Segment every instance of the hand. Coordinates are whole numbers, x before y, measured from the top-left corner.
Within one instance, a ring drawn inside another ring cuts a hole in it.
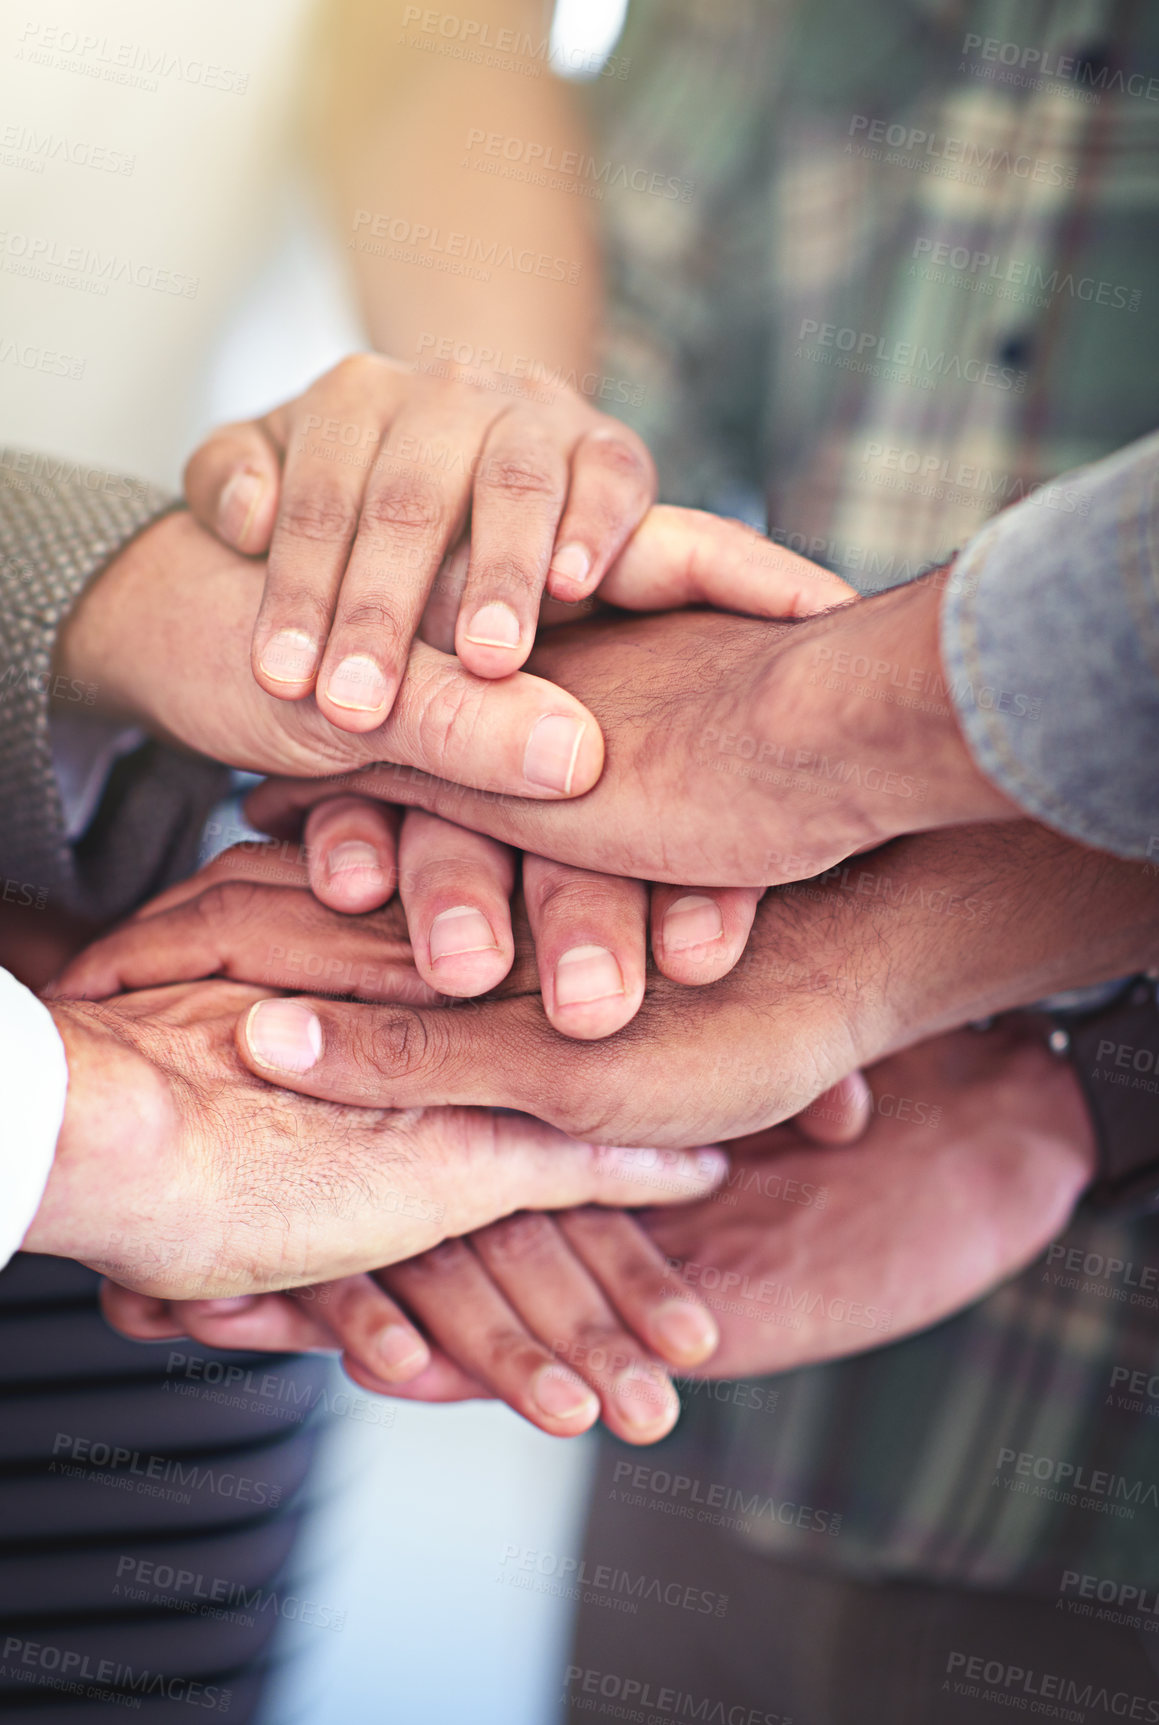
[[[558,1214],[523,1213],[372,1275],[236,1300],[164,1301],[105,1282],[101,1300],[110,1323],[134,1339],[153,1340],[191,1336],[212,1348],[283,1352],[338,1348],[354,1381],[375,1393],[435,1403],[498,1396],[540,1429],[558,1431],[559,1408],[550,1424],[542,1402],[544,1351],[562,1365],[549,1381],[575,1395],[572,1431],[587,1429],[598,1413],[624,1442],[649,1443],[667,1434],[678,1415],[678,1403],[662,1367],[689,1370],[709,1360],[719,1340],[718,1326],[700,1298],[677,1285],[636,1218],[588,1207]],[[868,1116],[868,1091],[859,1074],[799,1119],[800,1136],[820,1142],[852,1142],[862,1135]]]
[[[510,969],[515,953],[510,900],[518,878],[534,944],[541,993],[549,1020],[561,1033],[586,1039],[611,1034],[631,1020],[643,999],[649,931],[654,964],[672,981],[701,986],[727,973],[741,956],[761,894],[747,889],[688,891],[579,870],[514,850],[419,810],[398,811],[363,797],[339,797],[314,805],[304,823],[300,853],[307,867],[306,881],[322,903],[350,913],[379,907],[398,887],[419,975],[441,994],[477,997],[498,985]],[[230,873],[251,865],[240,856]]]
[[[56,669],[66,678],[80,677],[96,686],[99,709],[121,715],[157,735],[238,768],[312,776],[341,772],[384,756],[425,770],[468,775],[473,783],[532,797],[579,794],[596,781],[602,766],[602,740],[591,714],[566,693],[522,672],[497,683],[474,678],[454,659],[419,642],[413,649],[390,719],[373,732],[353,737],[333,728],[311,698],[290,705],[266,695],[251,675],[247,652],[263,584],[263,566],[223,547],[184,513],[166,516],[133,541],[88,588],[60,632]]]
[[[672,1429],[680,1407],[664,1366],[686,1369],[707,1359],[717,1341],[717,1326],[699,1297],[684,1293],[637,1222],[624,1214],[585,1209],[555,1214],[523,1213],[374,1274],[237,1301],[163,1302],[105,1283],[102,1298],[106,1316],[121,1332],[145,1341],[189,1335],[214,1348],[279,1351],[343,1349],[343,1364],[356,1382],[375,1393],[431,1402],[499,1397],[532,1423],[557,1434],[565,1407],[571,1436],[589,1427],[601,1412],[610,1429],[627,1442],[652,1443]]]
[[[581,1043],[558,1037],[527,993],[456,1011],[314,999],[278,1004],[274,1037],[266,1037],[262,1005],[251,1015],[238,1043],[253,1070],[306,1093],[337,1101],[409,1107],[436,1103],[484,1103],[533,1112],[574,1135],[650,1144],[733,1138],[785,1120],[850,1072],[939,1032],[1065,989],[1106,980],[1159,961],[1159,886],[1146,867],[1087,850],[1027,821],[910,838],[845,865],[828,878],[772,892],[760,904],[744,959],[727,977],[693,993],[656,979],[634,1021],[611,1040]],[[534,985],[518,968],[503,986],[507,996]]]
[[[511,897],[520,860],[508,848],[419,811],[393,811],[359,798],[337,798],[312,809],[301,845],[243,843],[221,853],[195,875],[166,890],[71,959],[54,986],[57,994],[99,1000],[119,992],[218,975],[267,986],[297,988],[309,982],[335,993],[429,1005],[443,998],[480,996],[504,982],[515,956]],[[634,1016],[644,996],[648,893],[641,883],[615,879],[524,856],[522,882],[543,1003],[550,1021],[562,1034],[589,1040],[612,1033]],[[737,890],[679,897],[664,887],[652,892],[653,946],[663,972],[675,981],[703,984],[730,969],[742,952],[759,895]],[[402,913],[376,914],[398,885]],[[702,939],[704,912],[713,913],[716,927]]]
[[[904,833],[968,821],[1010,819],[1018,813],[974,768],[950,706],[925,701],[926,712],[824,689],[824,667],[832,662],[914,666],[932,688],[938,680],[935,586],[918,583],[793,625],[697,612],[580,625],[545,636],[529,663],[536,671],[571,691],[598,715],[608,748],[601,782],[581,800],[549,809],[378,766],[343,782],[343,788],[428,809],[450,820],[571,866],[701,886],[758,888],[815,875],[856,852]],[[318,792],[275,784],[258,788],[250,804],[252,820],[267,831],[283,820],[287,799],[302,807]]]
[[[366,1000],[429,1005],[439,1002],[441,975],[431,984],[416,962],[398,904],[366,912],[353,922],[345,873],[328,880],[313,854],[308,864],[280,846],[246,842],[222,852],[195,875],[165,891],[72,958],[49,989],[50,998],[100,1000],[129,991],[216,976],[268,987],[293,986],[307,976],[337,993]],[[798,1117],[798,1126],[817,1142],[844,1142],[859,1135],[867,1118],[868,1092],[860,1073],[853,1072],[825,1092]],[[505,991],[514,995],[534,992],[527,927],[521,922],[521,960]],[[466,854],[450,859],[477,897],[484,869]],[[341,909],[326,905],[321,892],[304,890],[315,871],[321,873],[329,895],[341,884]],[[579,1035],[570,1011],[556,1002],[550,1021],[566,1035]],[[553,906],[548,928],[559,938],[568,928],[568,906]],[[381,809],[356,805],[349,820],[381,819]],[[537,941],[535,958],[542,979],[545,953]],[[319,805],[314,814],[324,820],[332,805]],[[406,820],[432,820],[411,810]],[[340,824],[345,816],[339,806],[333,811]],[[350,832],[349,825],[337,824],[337,833]],[[512,958],[516,947],[509,918]],[[486,845],[470,833],[461,838]]]
[[[531,1238],[532,1251],[550,1251],[554,1277],[576,1277],[600,1263],[604,1284],[615,1291],[618,1255],[640,1249],[622,1230],[642,1227],[668,1259],[669,1280],[661,1282],[658,1265],[641,1278],[670,1304],[674,1288],[705,1301],[721,1332],[718,1346],[700,1362],[673,1362],[698,1379],[772,1373],[871,1349],[940,1322],[1025,1267],[1062,1228],[1095,1169],[1094,1137],[1074,1073],[1015,1019],[984,1033],[962,1031],[939,1037],[880,1063],[868,1075],[875,1098],[868,1128],[854,1145],[819,1150],[793,1125],[729,1144],[732,1165],[725,1184],[700,1203],[644,1214],[635,1224],[617,1215],[579,1210],[560,1220],[555,1240]],[[369,1390],[435,1401],[479,1390],[433,1365],[402,1388],[375,1373],[364,1337],[382,1294],[346,1284],[338,1312],[267,1296],[238,1315],[190,1306],[163,1311],[111,1289],[105,1305],[115,1323],[141,1339],[189,1333],[208,1346],[284,1349],[345,1340],[347,1369]],[[631,1360],[630,1350],[598,1328],[594,1337],[549,1324],[538,1332],[566,1338],[553,1349],[606,1396],[608,1359]],[[399,1266],[386,1280],[405,1297],[410,1266]],[[655,1319],[643,1317],[637,1328],[655,1338]],[[534,1311],[536,1290],[530,1283],[524,1296]]]
[[[293,702],[314,691],[321,714],[341,729],[359,733],[382,725],[399,694],[411,645],[441,566],[470,523],[470,550],[453,644],[465,668],[481,677],[503,677],[522,666],[534,640],[542,592],[573,603],[593,592],[656,495],[655,469],[639,436],[563,386],[549,405],[520,404],[468,382],[440,380],[378,354],[358,354],[343,361],[296,398],[257,420],[217,430],[192,456],[184,474],[188,501],[196,517],[238,551],[270,555],[264,590],[253,633],[253,674],[268,694]]]
[[[522,1208],[563,1208],[590,1202],[630,1205],[697,1195],[720,1179],[724,1161],[719,1152],[673,1153],[608,1150],[569,1141],[534,1121],[453,1109],[385,1113],[311,1104],[252,1078],[236,1056],[235,1025],[262,992],[219,980],[133,994],[100,1005],[55,999],[50,1008],[64,1041],[70,1074],[64,1122],[44,1198],[23,1244],[27,1250],[74,1258],[142,1292],[173,1298],[231,1296],[341,1277],[402,1259]]]
[[[677,1212],[647,1215],[643,1226],[666,1254],[677,1281],[706,1300],[721,1327],[721,1344],[706,1364],[691,1369],[695,1377],[735,1377],[776,1372],[873,1348],[938,1323],[1020,1271],[1062,1230],[1095,1168],[1095,1140],[1072,1068],[1049,1052],[1040,1037],[1006,1021],[985,1034],[966,1030],[939,1037],[881,1063],[866,1074],[878,1100],[866,1135],[852,1148],[817,1150],[787,1126],[728,1147],[734,1159],[727,1184],[707,1200]]]

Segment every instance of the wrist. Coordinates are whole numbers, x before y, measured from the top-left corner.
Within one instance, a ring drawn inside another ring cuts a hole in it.
[[[154,735],[198,749],[211,697],[249,677],[249,644],[264,577],[264,564],[232,552],[196,523],[186,510],[175,510],[156,521],[130,542],[85,591],[60,632],[55,666],[62,678],[83,680],[97,691],[93,710],[137,724]]]
[[[150,717],[148,694],[148,651],[155,620],[153,613],[160,572],[179,555],[186,518],[182,512],[170,512],[153,522],[126,544],[85,589],[62,626],[57,639],[54,666],[58,679],[80,682],[95,691],[94,712],[146,725]]]
[[[977,768],[959,723],[952,684],[940,657],[939,620],[947,573],[945,568],[843,608],[800,633],[795,643],[796,688],[803,710],[801,730],[842,764],[841,779],[853,789],[869,842],[879,843],[904,834],[950,825],[1016,818],[1020,813]]]
[[[1117,979],[1158,958],[1159,897],[1145,867],[1093,852],[1027,820],[914,835],[838,865],[817,880],[779,890],[821,901],[800,906],[811,947],[835,967],[860,1062],[869,1062],[955,1027],[1014,1009],[1057,992]],[[1076,904],[1085,909],[1080,928],[1074,924]],[[1073,933],[1060,941],[1060,928]]]
[[[52,1167],[41,1202],[24,1240],[23,1250],[75,1259],[107,1272],[119,1268],[117,1245],[131,1231],[139,1234],[162,1163],[161,1153],[173,1123],[174,1103],[167,1084],[152,1063],[115,1030],[109,1009],[78,1002],[52,1002],[50,1011],[65,1048],[68,1076],[64,1115]]]

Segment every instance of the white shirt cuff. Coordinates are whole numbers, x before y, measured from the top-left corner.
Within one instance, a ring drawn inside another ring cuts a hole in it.
[[[0,1265],[6,1264],[21,1243],[38,1210],[52,1165],[64,1114],[68,1072],[64,1045],[47,1007],[8,972],[0,968],[0,1093],[4,1115],[0,1146]]]

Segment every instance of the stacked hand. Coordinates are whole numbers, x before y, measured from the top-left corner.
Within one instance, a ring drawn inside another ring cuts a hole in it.
[[[143,1165],[123,1237],[131,1246],[108,1308],[132,1332],[252,1346],[340,1345],[360,1382],[430,1399],[497,1393],[552,1432],[583,1430],[598,1412],[634,1442],[661,1436],[676,1412],[665,1371],[768,1370],[866,1345],[942,1316],[1026,1262],[1061,1222],[1091,1173],[1092,1146],[1072,1080],[1025,1032],[915,1042],[1047,991],[1122,974],[1154,940],[1154,893],[1142,870],[1069,844],[1018,814],[973,766],[950,705],[906,693],[942,689],[935,580],[856,604],[839,580],[731,522],[648,505],[651,472],[628,436],[567,398],[541,421],[491,410],[380,361],[358,361],[260,424],[220,433],[189,465],[190,502],[226,539],[270,564],[239,557],[182,516],[155,526],[91,588],[62,637],[62,669],[98,682],[105,707],[229,763],[276,774],[251,798],[251,818],[284,842],[235,854],[157,900],[81,958],[62,986],[106,1005],[55,1007],[84,1069],[86,1037],[106,1035],[145,1058],[149,1129],[196,1175],[219,1130],[173,1125],[197,1083],[149,1044],[150,1026],[195,1025],[242,1117],[260,1096],[296,1148],[271,1171],[241,1156],[237,1218],[219,1240],[224,1269],[141,1271],[142,1235],[166,1201]],[[373,1177],[355,1156],[354,1191],[376,1211],[383,1137],[544,1149],[551,1126],[571,1135],[554,1192],[521,1177],[414,1229],[391,1225],[378,1255],[365,1212],[344,1251],[336,1218],[353,1202],[350,1183],[300,1150],[310,1108],[372,1146]],[[734,1186],[680,1214],[612,1215],[573,1207],[646,1178],[670,1200],[715,1173],[676,1148],[692,1139],[734,1142]],[[78,1228],[87,1168],[64,1153],[45,1209],[49,1240],[118,1274],[113,1255]],[[544,584],[553,595],[666,614],[545,629],[524,673]],[[875,1113],[862,1144],[845,1149],[871,1114],[869,1083],[909,1089],[917,1114]],[[320,1181],[324,1200],[309,1239],[278,1208]],[[1081,935],[1060,955],[1056,930],[1077,894],[1086,906]],[[345,468],[326,448],[355,426],[365,457]],[[369,424],[342,416],[370,384]],[[472,1111],[478,1105],[537,1116],[546,1126]],[[827,1187],[827,1208],[785,1195]],[[931,1142],[918,1130],[936,1109],[946,1120]],[[264,1224],[267,1189],[286,1238]],[[182,1297],[222,1292],[227,1309]]]
[[[445,592],[435,592],[436,612],[450,616],[453,649],[466,669],[483,678],[504,677],[521,667],[534,641],[542,594],[573,603],[592,593],[655,498],[655,471],[640,438],[563,386],[549,405],[513,402],[472,382],[437,378],[377,354],[352,355],[294,400],[256,421],[222,428],[193,455],[185,473],[192,510],[227,543],[248,554],[269,553],[268,571],[252,638],[254,676],[273,695],[293,702],[314,691],[324,716],[348,732],[373,730],[387,717],[402,685],[412,645],[446,559],[461,549],[457,603],[448,611]]]
[[[60,669],[96,683],[102,705],[192,749],[242,768],[294,775],[292,800],[331,799],[344,774],[386,759],[392,803],[408,802],[437,775],[475,786],[482,799],[577,798],[597,781],[603,761],[602,735],[590,710],[553,682],[520,671],[502,680],[481,679],[436,647],[415,643],[389,719],[370,732],[352,734],[335,729],[311,695],[292,703],[269,696],[249,672],[248,645],[264,582],[263,566],[224,548],[186,516],[178,514],[149,529],[89,590],[61,635]],[[648,925],[658,968],[676,981],[709,982],[729,969],[741,952],[759,893],[757,878],[735,890],[713,890],[714,858],[707,874],[651,873],[678,883],[647,893],[619,841],[607,862],[562,863],[525,845],[524,890],[535,925],[545,1003],[553,1023],[573,1036],[604,1036],[629,1020],[642,998]],[[326,902],[353,911],[381,903],[400,884],[421,974],[442,994],[474,994],[494,984],[511,962],[509,901],[517,863],[511,849],[443,817],[400,816],[347,806],[313,818],[305,834],[315,888]],[[689,511],[654,510],[604,582],[620,603],[643,606],[717,600],[727,591],[764,613],[791,615],[848,598],[844,584],[786,551],[763,567],[765,543],[750,530]],[[728,819],[739,831],[753,814],[741,806]],[[715,676],[727,689],[732,671],[721,656]],[[394,775],[414,782],[396,796]],[[692,868],[706,858],[685,847]]]
[[[736,1376],[870,1347],[938,1320],[1023,1266],[1058,1230],[1090,1175],[1094,1151],[1071,1073],[1034,1036],[1014,1026],[986,1035],[960,1031],[879,1063],[868,1074],[876,1102],[868,1130],[855,1147],[818,1147],[817,1138],[855,1138],[864,1123],[864,1095],[818,1103],[798,1123],[737,1141],[727,1183],[706,1200],[638,1218],[581,1208],[556,1217],[524,1214],[385,1269],[279,1295],[222,1302],[151,1300],[109,1287],[105,1309],[126,1332],[145,1338],[190,1334],[208,1345],[275,1349],[340,1346],[351,1374],[369,1389],[428,1401],[497,1394],[546,1430],[583,1430],[601,1408],[606,1421],[627,1441],[650,1441],[668,1429],[677,1410],[662,1365],[697,1375]],[[353,923],[318,904],[281,863],[287,885],[242,883],[238,899],[249,911],[221,933],[219,959],[231,975],[261,972],[270,928],[289,929],[303,952],[336,950],[353,963],[378,955],[378,993],[404,992],[405,954],[395,946],[396,974],[387,973],[394,909]],[[162,962],[179,972],[202,954],[196,894],[107,938],[73,967],[65,988],[110,986],[139,950],[138,932],[151,919]],[[538,1390],[548,1355],[556,1358],[566,1383],[589,1386],[566,1426],[546,1415]],[[751,1087],[760,1038],[753,1034],[728,1071]],[[511,1005],[530,1000],[531,966],[522,957],[506,986]],[[209,872],[217,879],[239,859],[225,858]]]
[[[468,1302],[498,1305],[479,1264],[509,1290],[525,1324],[604,1396],[604,1418],[627,1436],[606,1394],[618,1371],[638,1371],[639,1349],[608,1321],[608,1303],[579,1298],[565,1316],[559,1293],[598,1263],[610,1305],[640,1313],[632,1328],[689,1378],[731,1378],[775,1372],[880,1346],[950,1316],[1026,1266],[1060,1231],[1093,1171],[1094,1148],[1075,1078],[1032,1033],[1009,1024],[996,1033],[950,1033],[875,1066],[868,1076],[881,1105],[860,1142],[838,1148],[817,1147],[803,1121],[730,1144],[731,1166],[725,1183],[705,1200],[644,1212],[635,1223],[610,1211],[577,1209],[556,1220],[525,1214],[409,1264],[326,1288],[223,1305],[201,1302],[161,1304],[109,1287],[105,1309],[119,1327],[143,1339],[189,1334],[210,1346],[265,1349],[342,1348],[346,1369],[369,1389],[414,1399],[445,1400],[496,1393],[489,1371],[453,1369],[444,1357],[402,1385],[385,1380],[365,1336],[393,1308],[383,1289],[399,1295],[457,1359],[476,1359]],[[660,1336],[677,1292],[704,1300],[709,1318],[679,1317],[688,1334],[714,1320],[720,1343],[683,1356]],[[660,1323],[642,1310],[652,1289],[664,1300]],[[491,1341],[506,1340],[501,1323]]]
[[[362,1274],[271,1303],[281,1320],[272,1346],[342,1345],[359,1380],[376,1389],[406,1381],[409,1393],[429,1400],[493,1392],[553,1433],[584,1430],[599,1413],[628,1441],[652,1441],[670,1427],[678,1407],[663,1368],[692,1369],[711,1354],[718,1332],[709,1314],[667,1271],[658,1251],[629,1216],[521,1216],[379,1273],[377,1280]],[[76,959],[53,992],[57,1013],[117,1013],[123,1001],[131,1023],[152,1022],[172,1009],[174,990],[150,991],[155,980],[190,979],[177,996],[186,1012],[205,1011],[205,990],[244,1011],[251,1031],[261,1021],[286,1059],[300,1009],[294,1003],[239,989],[235,981],[290,985],[317,961],[332,986],[370,1001],[436,1000],[412,966],[398,905],[353,918],[323,905],[308,889],[307,870],[280,847],[244,847],[220,857],[197,877],[166,893]],[[612,1200],[614,1170],[624,1167],[622,1202],[687,1199],[720,1171],[714,1157],[645,1147],[638,1152],[592,1152]],[[240,1302],[179,1304],[171,1315],[153,1301],[121,1289],[107,1294],[109,1314],[136,1335],[187,1333],[248,1347],[252,1324],[237,1315]],[[222,1257],[207,1240],[202,1262],[163,1260],[141,1276],[141,1241],[123,1240],[126,1263],[138,1265],[134,1286],[166,1295],[177,1281],[193,1287],[209,1265],[217,1285],[252,1283],[269,1250],[253,1242],[254,1266],[237,1265],[238,1240],[222,1235]],[[145,1138],[135,1146],[153,1176],[146,1181],[111,1157],[107,1177],[134,1190],[139,1212],[163,1242],[191,1197],[173,1183],[169,1158]],[[464,1120],[473,1133],[485,1134],[486,1115],[438,1108],[383,1115],[340,1109],[341,1126],[352,1120],[373,1145],[375,1124],[386,1148],[396,1127],[418,1115],[436,1146],[442,1118]],[[821,1139],[856,1133],[864,1120],[865,1089],[856,1078],[830,1093],[814,1131]],[[425,1202],[425,1189],[408,1195],[405,1210],[436,1239],[467,1233],[473,1224]],[[276,1156],[278,1200],[318,1181],[299,1154]],[[539,1010],[527,941],[504,991]],[[231,1132],[247,1194],[241,1216],[272,1177],[259,1156],[253,1166]],[[119,1274],[91,1240],[67,1241],[71,1253]],[[319,1227],[312,1248],[316,1261],[339,1262],[337,1241]],[[543,1369],[552,1356],[566,1362],[547,1380],[570,1411],[545,1399]],[[391,1189],[383,1236],[397,1243],[399,1195]],[[261,1152],[269,1154],[276,1109],[261,1120]],[[508,1145],[510,1120],[494,1121],[491,1147]],[[365,1232],[348,1242],[347,1257],[367,1261]],[[515,1133],[508,1193],[523,1179]],[[279,1250],[275,1280],[294,1282],[286,1252]],[[240,1116],[253,1107],[256,1079],[237,1097]],[[286,1093],[274,1089],[288,1132],[294,1119]],[[58,1196],[58,1210],[81,1203],[85,1194],[68,1191]],[[495,1201],[484,1180],[473,1201],[484,1210]],[[540,1145],[557,1136],[521,1120]],[[112,999],[102,1008],[66,1004],[79,998]],[[233,1027],[244,1059],[249,1048],[244,1025]],[[115,1094],[132,1097],[139,1085],[114,1082]],[[383,1193],[373,1186],[363,1199],[381,1205]],[[162,1182],[175,1218],[158,1202]],[[267,1305],[241,1300],[244,1313]],[[438,1165],[426,1181],[439,1190]],[[230,982],[195,982],[212,974]]]

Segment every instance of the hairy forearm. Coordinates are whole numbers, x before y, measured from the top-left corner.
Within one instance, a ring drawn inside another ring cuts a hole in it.
[[[532,362],[551,371],[582,371],[590,360],[601,301],[598,243],[591,201],[520,177],[502,155],[487,156],[484,139],[495,136],[553,149],[557,158],[586,148],[584,129],[571,91],[527,47],[547,40],[551,8],[536,0],[493,0],[472,14],[497,40],[504,30],[525,49],[505,58],[525,63],[536,75],[420,50],[398,26],[398,14],[358,2],[346,9],[330,47],[320,114],[319,142],[333,214],[352,266],[366,324],[376,347],[404,359],[434,361],[450,352],[473,369],[517,370]],[[479,164],[508,168],[508,173],[487,173]]]
[[[1159,964],[1159,872],[1077,845],[1030,821],[1020,821],[910,836],[828,871],[820,880],[777,889],[794,945],[827,963],[862,1061],[871,1061],[947,1029],[1031,1002],[1049,993],[1109,980]]]

